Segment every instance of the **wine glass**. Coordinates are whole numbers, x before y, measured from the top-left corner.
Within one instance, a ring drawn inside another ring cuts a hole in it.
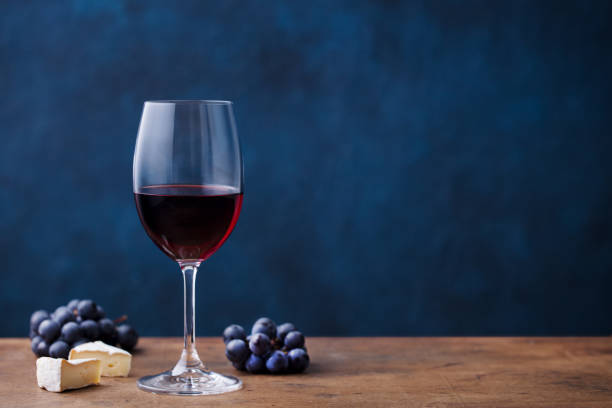
[[[145,102],[136,143],[133,166],[133,186],[136,205],[141,222],[152,241],[167,255],[178,263],[182,271],[184,282],[184,347],[180,359],[173,369],[159,374],[143,377],[138,380],[138,387],[144,390],[159,393],[182,395],[217,394],[241,389],[242,383],[238,378],[209,371],[199,357],[195,345],[195,278],[200,264],[214,253],[226,240],[237,222],[243,198],[243,168],[239,141],[236,130],[231,102],[211,100],[160,100]]]

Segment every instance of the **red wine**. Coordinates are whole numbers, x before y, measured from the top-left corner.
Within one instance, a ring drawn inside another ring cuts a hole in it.
[[[215,252],[226,240],[236,224],[242,204],[243,195],[235,188],[217,185],[158,185],[143,187],[139,192],[134,194],[137,208],[141,221],[148,235],[161,250],[174,260],[194,260],[203,261]]]

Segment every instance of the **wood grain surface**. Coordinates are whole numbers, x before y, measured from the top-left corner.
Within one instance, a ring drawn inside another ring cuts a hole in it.
[[[207,407],[324,407],[328,406],[371,407],[612,407],[612,338],[307,338],[307,344],[312,363],[307,373],[287,376],[252,375],[235,371],[223,355],[224,346],[220,338],[199,338],[198,343],[199,354],[212,370],[239,375],[245,387],[237,392],[213,396],[180,397],[151,394],[138,389],[135,382],[138,377],[171,368],[179,356],[182,338],[142,338],[133,358],[132,372],[128,378],[103,378],[101,385],[62,393],[51,393],[38,388],[35,377],[35,358],[29,349],[29,339],[0,339],[0,406],[5,407]]]

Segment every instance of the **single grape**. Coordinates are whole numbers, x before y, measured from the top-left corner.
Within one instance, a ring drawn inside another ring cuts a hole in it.
[[[232,366],[238,370],[242,371],[246,371],[244,362],[240,363],[232,362]]]
[[[287,334],[284,341],[284,342],[286,349],[290,350],[303,347],[305,341],[304,337],[302,333],[298,331],[292,331],[288,333]]]
[[[136,331],[130,326],[126,324],[123,324],[117,327],[118,337],[118,342],[121,348],[125,350],[129,351],[134,348],[138,341],[138,335]]]
[[[261,357],[254,354],[251,354],[247,360],[245,364],[245,368],[247,372],[254,373],[258,373],[264,371],[265,371],[266,365],[265,360]]]
[[[54,320],[57,321],[61,328],[64,324],[68,322],[75,321],[76,317],[68,308],[64,306],[60,306],[54,313]]]
[[[114,323],[111,319],[107,318],[103,318],[97,323],[100,327],[101,334],[111,334],[113,328],[115,328],[115,324]]]
[[[78,307],[79,299],[73,299],[67,304],[67,308],[72,312],[74,312]]]
[[[254,333],[251,337],[249,344],[250,350],[255,354],[259,356],[263,356],[269,351],[271,347],[270,338],[266,334],[262,333]]]
[[[61,339],[69,344],[73,343],[78,340],[81,336],[80,337],[80,332],[79,325],[75,322],[70,321],[64,324],[61,329]]]
[[[71,344],[71,349],[78,346],[79,345],[84,344],[90,342],[88,339],[85,339],[81,338]]]
[[[94,320],[97,315],[97,305],[91,300],[81,300],[78,304],[78,314],[85,320]]]
[[[277,335],[281,342],[282,343],[289,332],[294,331],[296,330],[295,326],[291,323],[284,323],[277,327]]]
[[[227,343],[225,352],[226,356],[231,362],[239,364],[244,363],[249,356],[250,352],[244,340],[238,339],[233,339]]]
[[[270,325],[264,324],[255,324],[252,328],[252,330],[251,334],[253,335],[258,333],[262,333],[266,335],[269,339],[272,339],[276,337],[276,328]]]
[[[85,320],[80,323],[79,327],[80,335],[83,337],[93,341],[97,340],[99,337],[99,328],[97,323],[93,320]]]
[[[82,316],[77,315],[75,321],[80,324],[80,323],[85,320],[81,317]]]
[[[49,344],[56,340],[60,334],[60,326],[55,320],[47,319],[41,322],[38,328],[39,335],[45,340],[45,342]]]
[[[44,340],[42,340],[38,342],[38,343],[36,351],[36,354],[38,357],[49,356],[49,347],[48,343]]]
[[[49,347],[49,356],[53,358],[63,358],[67,360],[70,349],[67,343],[63,341],[59,340],[55,342]]]
[[[289,370],[296,373],[305,371],[304,370],[308,367],[310,359],[308,354],[302,348],[297,348],[290,351],[287,356],[289,364]]]
[[[276,325],[274,321],[266,317],[262,317],[257,320],[253,325],[252,329],[251,334],[259,333],[263,333],[267,335],[270,339],[274,339],[276,336]]]
[[[266,368],[272,373],[277,374],[282,373],[286,371],[288,367],[288,360],[286,356],[283,352],[279,351],[274,351],[266,361]]]
[[[41,341],[45,341],[39,336],[35,336],[32,340],[31,345],[31,349],[33,353],[37,355],[38,351],[38,345]]]
[[[44,310],[37,310],[31,315],[30,322],[30,327],[33,331],[37,332],[39,326],[41,322],[45,320],[50,318],[50,316],[48,312]]]
[[[96,319],[94,320],[99,320],[105,317],[106,316],[105,313],[104,309],[99,305],[96,305]]]
[[[117,343],[118,339],[118,332],[113,321],[107,318],[101,318],[98,323],[100,330],[100,336],[101,340],[105,343],[113,346]]]
[[[230,340],[237,339],[245,340],[246,336],[246,334],[243,327],[239,325],[233,324],[229,326],[223,331],[223,341],[227,344]]]
[[[261,317],[255,321],[254,326],[260,324],[271,326],[275,328],[276,328],[276,326],[275,322],[271,319],[267,317]]]

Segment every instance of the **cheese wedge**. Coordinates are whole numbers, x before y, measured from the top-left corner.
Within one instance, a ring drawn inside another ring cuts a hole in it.
[[[69,361],[64,359],[57,359],[46,357],[37,358],[36,364],[37,370],[37,380],[39,387],[54,392],[61,392],[65,390],[82,388],[94,384],[99,384],[101,373],[101,361],[94,359],[78,359]]]
[[[124,377],[128,376],[131,366],[131,354],[128,352],[119,348],[108,345],[100,341],[81,344],[70,351],[69,360],[94,358],[101,361],[101,375],[109,377],[123,376]]]

